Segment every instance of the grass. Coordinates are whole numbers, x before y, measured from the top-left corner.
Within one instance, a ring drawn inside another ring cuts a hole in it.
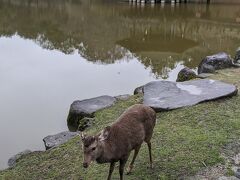
[[[238,140],[240,135],[240,96],[234,97],[200,104],[195,106],[178,109],[173,111],[158,113],[157,120],[152,141],[153,147],[154,169],[147,168],[148,164],[148,152],[145,143],[142,147],[136,161],[133,173],[124,177],[131,180],[158,179],[177,179],[192,176],[204,168],[220,164],[229,166],[222,154],[224,147]],[[108,172],[108,164],[102,165],[94,163],[86,171],[82,166],[82,154],[80,137],[77,137],[73,139],[57,148],[43,152],[34,152],[19,159],[15,167],[0,172],[0,179],[92,179],[106,179]],[[132,96],[128,101],[120,101],[111,108],[105,109],[96,113],[95,122],[94,126],[88,130],[88,134],[93,134],[99,131],[104,127],[111,123],[128,107],[142,101],[142,96]],[[210,78],[217,79],[240,85],[239,77],[240,73],[240,69],[228,69],[219,72],[219,73]],[[119,179],[117,166],[113,175],[113,179]],[[226,175],[232,175],[232,170],[228,167]]]

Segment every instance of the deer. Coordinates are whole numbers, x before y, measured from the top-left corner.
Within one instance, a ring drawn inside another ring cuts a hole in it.
[[[140,104],[135,104],[127,109],[114,123],[110,126],[105,127],[101,132],[96,135],[88,136],[82,132],[81,133],[83,152],[83,167],[88,168],[91,162],[95,161],[100,164],[106,163],[110,163],[109,171],[107,179],[111,180],[111,176],[114,170],[116,162],[119,162],[119,170],[120,180],[123,180],[123,175],[125,166],[131,152],[134,150],[133,158],[129,165],[127,169],[127,174],[131,174],[134,164],[134,162],[137,156],[141,146],[143,142],[146,142],[148,147],[150,164],[150,168],[153,168],[152,154],[151,149],[151,139],[153,134],[153,130],[156,123],[156,114],[154,110],[150,107]]]

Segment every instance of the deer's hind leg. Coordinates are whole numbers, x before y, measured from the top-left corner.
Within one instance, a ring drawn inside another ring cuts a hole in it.
[[[153,133],[153,129],[149,128],[150,129],[152,130],[147,131],[147,135],[144,140],[147,144],[149,153],[150,167],[152,170],[153,166],[152,155],[151,140]]]
[[[127,170],[127,174],[130,174],[132,171],[134,163],[140,149],[141,145],[139,146],[138,146],[134,149],[134,153],[133,158],[129,165]]]
[[[151,141],[147,142],[149,153],[150,167],[152,170],[153,166],[152,158],[151,147],[151,142],[149,142]]]

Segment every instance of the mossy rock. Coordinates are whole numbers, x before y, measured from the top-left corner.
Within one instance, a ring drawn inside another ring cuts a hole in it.
[[[240,47],[239,47],[236,52],[235,58],[234,61],[236,63],[240,63]]]
[[[143,94],[144,92],[144,86],[140,86],[135,89],[133,94],[135,95],[139,94]]]
[[[182,82],[191,80],[197,78],[197,76],[195,72],[191,69],[187,67],[184,68],[178,73],[177,82]]]
[[[87,117],[85,117],[79,121],[78,129],[79,131],[83,131],[87,128],[91,126],[94,122],[95,119],[93,118]]]

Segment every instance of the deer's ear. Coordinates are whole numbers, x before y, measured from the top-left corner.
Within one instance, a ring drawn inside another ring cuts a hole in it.
[[[104,131],[103,129],[102,131],[100,135],[99,134],[99,139],[100,141],[104,141],[104,140],[108,139],[110,132],[111,127],[110,126],[106,126],[108,127],[105,127]]]
[[[81,137],[82,141],[84,141],[86,137],[86,134],[82,132],[78,135]]]

